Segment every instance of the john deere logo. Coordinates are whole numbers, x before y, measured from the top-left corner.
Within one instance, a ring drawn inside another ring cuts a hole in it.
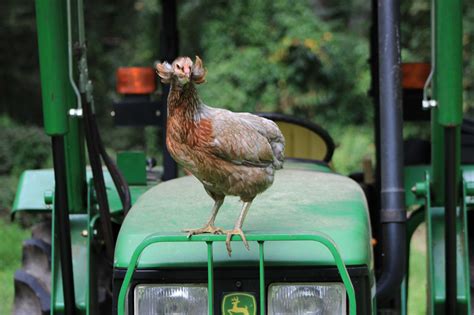
[[[250,294],[244,293],[232,293],[225,295],[222,301],[222,315],[256,315],[256,301],[254,296]]]

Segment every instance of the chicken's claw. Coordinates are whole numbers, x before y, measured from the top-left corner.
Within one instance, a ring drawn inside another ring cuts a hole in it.
[[[239,235],[241,238],[247,250],[250,250],[249,245],[243,232],[240,228],[235,228],[232,230],[225,231],[226,235],[227,233],[226,242],[226,247],[230,258],[232,250],[231,247],[230,242],[232,238],[233,235]]]
[[[222,228],[216,227],[213,225],[207,225],[202,228],[194,229],[184,229],[183,232],[188,233],[187,237],[190,238],[194,235],[210,233],[208,234],[223,234],[224,232],[224,230]]]

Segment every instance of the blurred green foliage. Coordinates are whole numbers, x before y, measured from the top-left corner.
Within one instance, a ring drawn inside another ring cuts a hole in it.
[[[0,116],[0,128],[2,131],[2,137],[0,137],[0,175],[7,175],[11,174],[18,175],[23,169],[33,169],[47,166],[50,155],[50,139],[45,135],[43,130],[37,126],[21,125],[14,122],[6,116]]]
[[[36,126],[26,125],[21,125],[16,123],[6,116],[0,116],[0,129],[3,133],[0,137],[0,213],[11,206],[19,176],[22,171],[26,169],[44,168],[51,165],[51,155],[50,140],[44,133],[42,129]]]
[[[201,26],[200,34],[202,54],[209,70],[207,78],[208,83],[201,88],[201,95],[204,101],[212,105],[224,107],[239,111],[277,111],[307,118],[323,125],[340,124],[358,124],[370,122],[372,116],[371,103],[367,95],[369,84],[368,66],[366,60],[368,52],[367,41],[361,37],[351,36],[346,32],[334,31],[330,24],[323,21],[316,15],[309,2],[305,1],[267,0],[249,1],[225,2],[219,6],[210,7]]]

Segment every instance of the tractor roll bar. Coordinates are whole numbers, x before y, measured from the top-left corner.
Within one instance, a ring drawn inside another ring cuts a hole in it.
[[[63,83],[68,79],[66,42],[67,36],[63,15],[66,9],[64,1],[39,1],[35,2],[36,12],[36,20],[38,32],[38,40],[42,95],[44,126],[46,133],[52,138],[52,152],[55,184],[54,193],[53,228],[56,235],[62,275],[62,284],[64,303],[64,315],[74,315],[76,305],[75,300],[71,245],[71,240],[69,214],[74,196],[68,195],[68,187],[69,183],[74,189],[75,182],[68,183],[66,164],[66,158],[65,139],[71,130],[68,122],[67,111],[70,100],[69,94]],[[71,147],[78,143],[68,142]],[[79,169],[81,165],[76,165]]]
[[[382,301],[387,300],[399,289],[406,270],[406,212],[404,202],[403,173],[402,110],[401,101],[400,72],[400,0],[378,0],[378,38],[379,74],[380,127],[380,153],[381,175],[381,211],[380,215],[383,228],[382,249],[384,253],[382,268],[382,273],[377,283],[377,298]]]

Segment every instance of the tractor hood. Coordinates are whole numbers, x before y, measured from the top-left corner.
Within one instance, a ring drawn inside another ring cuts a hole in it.
[[[309,234],[313,232],[323,232],[330,236],[336,243],[346,265],[365,265],[372,269],[371,233],[365,196],[357,183],[346,177],[329,172],[287,168],[277,172],[273,186],[255,199],[248,213],[243,229],[245,233]],[[209,217],[213,201],[207,194],[198,180],[191,176],[187,176],[159,184],[142,195],[131,209],[124,221],[117,240],[114,264],[116,268],[126,268],[135,249],[149,234],[156,233],[167,235],[183,235],[182,229],[202,227]],[[184,243],[166,243],[154,244],[145,249],[136,268],[202,267],[207,265],[206,243],[196,242]],[[332,257],[323,246],[317,243],[305,241],[295,242],[265,242],[265,266],[321,265],[328,266],[335,265]],[[215,266],[258,266],[258,244],[251,242],[248,252],[240,241],[232,241],[232,258],[228,257],[224,242],[214,243],[214,258]],[[231,230],[240,212],[242,204],[237,197],[227,197],[216,219],[216,226]]]

